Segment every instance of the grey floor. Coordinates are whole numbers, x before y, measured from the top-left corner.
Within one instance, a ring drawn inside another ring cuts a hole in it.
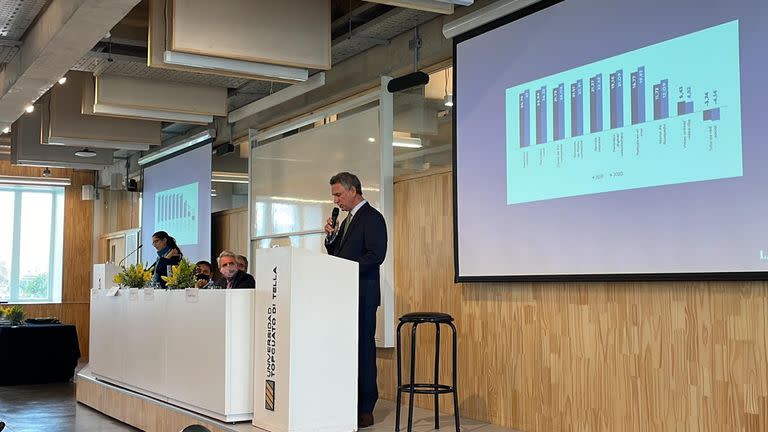
[[[6,425],[4,432],[40,432],[44,431],[79,432],[105,432],[136,431],[139,430],[104,415],[86,406],[75,402],[75,383],[57,383],[53,384],[13,386],[0,386],[0,421],[4,421]]]
[[[18,386],[0,386],[0,421],[7,423],[4,432],[39,432],[46,431],[69,432],[102,432],[139,431],[137,429],[113,419],[77,402],[75,396],[75,383],[59,383],[53,384]],[[395,416],[395,403],[384,400],[380,400],[374,413],[376,421],[373,427],[362,429],[361,432],[394,432]],[[414,411],[414,419],[413,432],[434,431],[434,418],[432,412],[417,407]],[[461,419],[461,432],[517,432],[512,430],[469,419]],[[455,431],[453,417],[448,415],[440,415],[440,431],[447,432]],[[228,425],[232,430],[250,432],[260,430],[246,423],[240,423],[236,425]],[[400,431],[406,432],[407,406],[403,406]]]

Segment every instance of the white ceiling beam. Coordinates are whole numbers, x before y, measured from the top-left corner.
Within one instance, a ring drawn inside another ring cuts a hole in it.
[[[0,73],[0,128],[4,128],[21,116],[26,106],[34,102],[52,86],[122,19],[141,0],[54,0],[41,13],[33,27],[29,29],[18,52]]]
[[[314,75],[304,82],[295,84],[274,93],[230,112],[228,118],[228,123],[234,123],[262,111],[278,105],[324,85],[325,83],[325,73],[321,72]]]

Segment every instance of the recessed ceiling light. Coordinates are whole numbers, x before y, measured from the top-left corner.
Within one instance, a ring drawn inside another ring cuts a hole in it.
[[[25,107],[25,111],[28,113],[32,113],[34,110],[34,106],[30,104]]]
[[[82,150],[75,152],[75,155],[79,157],[89,158],[94,157],[98,154],[97,153],[87,148],[82,149]]]
[[[367,139],[369,140],[367,141],[372,143],[376,141],[375,138],[371,137],[370,137]]]
[[[59,84],[62,85],[66,83],[67,81],[67,77],[61,77],[58,81]]]

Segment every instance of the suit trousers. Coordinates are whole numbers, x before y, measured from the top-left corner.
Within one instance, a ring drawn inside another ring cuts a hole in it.
[[[376,319],[377,305],[371,306],[360,303],[359,314],[358,380],[358,413],[372,413],[375,405],[378,399],[376,353],[375,337],[376,327]]]

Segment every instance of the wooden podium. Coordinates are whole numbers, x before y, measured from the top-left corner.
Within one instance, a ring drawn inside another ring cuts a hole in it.
[[[253,425],[271,432],[336,431],[353,431],[357,428],[358,298],[358,263],[298,248],[258,249],[255,260],[256,288],[254,311],[255,332],[254,345],[254,398]]]

